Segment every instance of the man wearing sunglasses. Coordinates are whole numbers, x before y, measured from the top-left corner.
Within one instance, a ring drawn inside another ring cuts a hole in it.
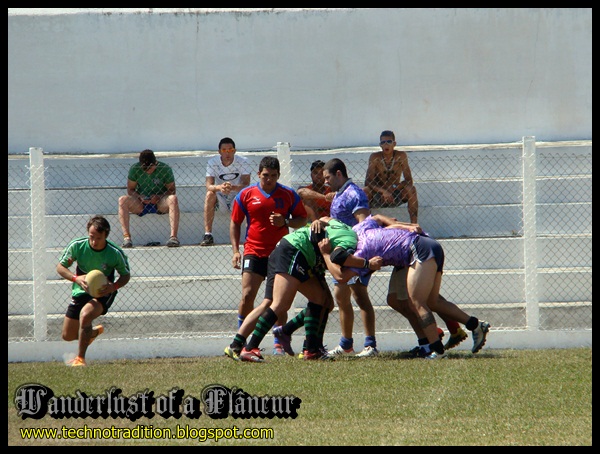
[[[417,224],[418,220],[418,203],[417,192],[414,185],[406,151],[395,150],[396,143],[394,131],[384,130],[380,135],[380,142],[381,152],[374,152],[369,158],[364,190],[368,197],[371,208],[398,207],[406,202],[411,223]]]
[[[170,229],[170,236],[166,244],[167,247],[177,247],[181,245],[177,237],[180,214],[173,171],[168,164],[157,161],[153,150],[146,149],[140,153],[139,162],[132,165],[128,173],[127,184],[127,195],[119,197],[119,218],[123,233],[122,248],[131,248],[133,244],[130,232],[130,212],[142,216],[149,213],[164,214],[169,213]]]

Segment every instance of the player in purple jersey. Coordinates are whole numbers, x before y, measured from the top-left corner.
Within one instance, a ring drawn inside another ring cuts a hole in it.
[[[490,324],[467,314],[454,304],[439,296],[445,256],[441,244],[421,230],[419,224],[407,224],[379,214],[368,216],[365,220],[353,227],[358,237],[358,244],[354,255],[367,261],[376,256],[383,258],[383,266],[390,265],[408,268],[407,286],[412,308],[419,318],[419,324],[429,343],[421,346],[420,356],[430,359],[444,358],[445,350],[439,336],[432,310],[465,325],[472,332],[473,344],[472,352],[476,353],[484,346]],[[340,274],[333,276],[339,281],[344,282],[354,277],[369,274],[369,270],[357,268],[344,268]],[[330,260],[326,243],[321,250],[326,261]]]
[[[339,345],[327,353],[331,355],[350,355],[354,354],[352,333],[354,320],[354,311],[351,301],[351,294],[360,308],[365,334],[364,349],[355,356],[362,357],[374,356],[378,354],[375,333],[375,313],[367,291],[370,275],[358,277],[346,283],[339,283],[334,280],[334,297],[338,305],[342,334]],[[331,190],[336,192],[331,205],[330,212],[331,217],[352,226],[365,219],[370,213],[367,194],[349,178],[344,162],[339,159],[335,158],[328,161],[323,168],[323,175]]]

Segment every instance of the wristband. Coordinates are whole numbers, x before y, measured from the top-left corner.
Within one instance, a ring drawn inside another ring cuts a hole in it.
[[[113,283],[113,286],[115,291],[119,289],[121,287],[116,283],[117,282]]]
[[[75,274],[74,273],[71,279],[73,283],[74,282],[75,284],[77,276],[76,274]]]
[[[365,263],[363,267],[365,269],[370,269],[370,264],[369,262],[365,257],[364,261],[365,259]]]

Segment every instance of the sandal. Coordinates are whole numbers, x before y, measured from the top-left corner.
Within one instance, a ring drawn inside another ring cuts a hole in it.
[[[180,245],[180,243],[177,237],[170,237],[166,244],[167,247],[179,247]]]

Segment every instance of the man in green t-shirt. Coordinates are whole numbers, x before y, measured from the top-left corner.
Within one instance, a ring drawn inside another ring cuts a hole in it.
[[[118,245],[106,239],[110,232],[110,225],[106,218],[99,216],[94,216],[87,222],[87,235],[71,240],[62,253],[56,267],[57,273],[63,278],[72,282],[71,291],[71,299],[63,321],[62,336],[63,340],[68,341],[78,340],[78,355],[66,362],[67,366],[86,366],[85,355],[89,346],[104,330],[102,325],[92,326],[93,320],[107,313],[114,301],[119,289],[126,285],[130,279],[130,270],[127,256]],[[100,288],[99,296],[93,297],[88,293],[89,289],[86,275],[93,270],[99,270],[107,277],[107,284]],[[77,264],[74,272],[69,269],[73,264]],[[115,281],[115,272],[120,276]]]
[[[173,171],[168,164],[157,161],[153,151],[146,149],[140,153],[139,162],[130,166],[127,182],[127,195],[119,197],[119,217],[124,237],[122,247],[130,249],[133,245],[130,232],[130,212],[142,216],[149,213],[163,214],[169,213],[170,229],[170,237],[166,244],[169,247],[177,247],[181,244],[177,238],[180,214]]]

